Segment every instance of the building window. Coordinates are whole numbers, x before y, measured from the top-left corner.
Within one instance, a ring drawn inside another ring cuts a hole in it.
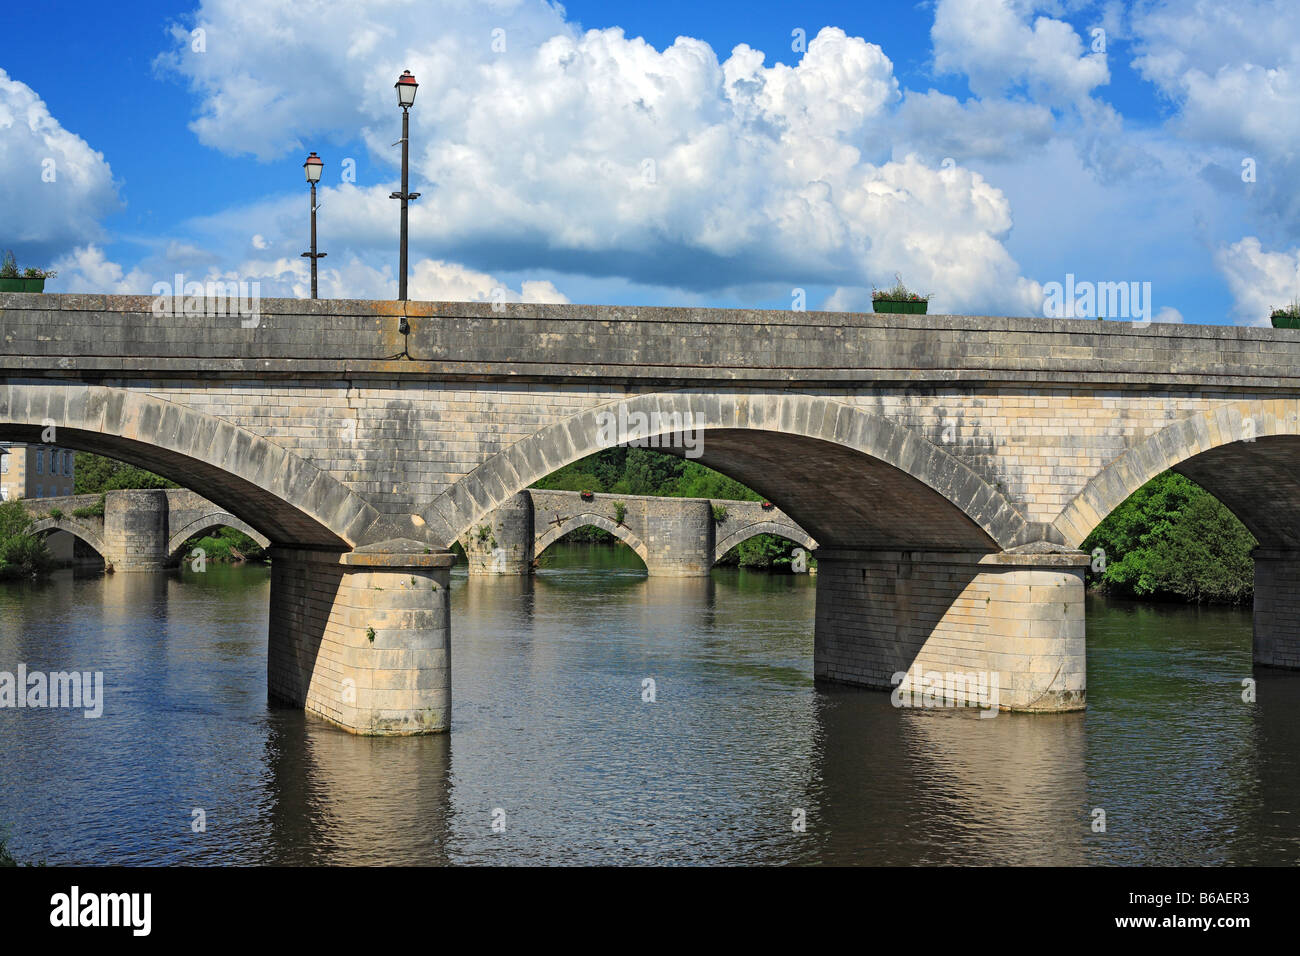
[[[65,475],[70,477],[73,476],[74,470],[75,453],[71,452],[65,452]]]
[[[44,474],[44,449],[38,449],[36,453],[36,474]]]
[[[43,487],[40,483],[35,486],[35,497],[39,498],[43,497]]]
[[[12,452],[0,455],[0,474],[7,474],[9,471],[9,463]]]

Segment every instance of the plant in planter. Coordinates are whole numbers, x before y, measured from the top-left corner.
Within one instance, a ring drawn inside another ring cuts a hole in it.
[[[21,292],[38,293],[43,291],[45,279],[56,277],[57,272],[30,267],[20,273],[12,251],[6,252],[0,268],[0,292]]]
[[[588,501],[592,500],[594,496],[592,491],[584,489],[580,491],[580,496],[583,500]]]
[[[888,290],[876,289],[873,284],[872,298],[874,312],[882,313],[926,314],[928,301],[934,294],[919,294],[908,289],[904,284],[900,274],[895,273],[896,285]]]
[[[775,506],[769,501],[763,501],[761,504],[761,508],[764,510],[772,510]]]
[[[1274,309],[1270,315],[1272,327],[1293,329],[1300,328],[1300,298],[1296,298],[1286,307]]]

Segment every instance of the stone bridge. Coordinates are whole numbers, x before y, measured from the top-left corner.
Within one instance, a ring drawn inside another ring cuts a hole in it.
[[[182,547],[192,537],[226,525],[246,533],[264,547],[269,547],[270,540],[234,514],[188,490],[115,490],[104,493],[102,513],[98,507],[102,498],[94,494],[24,500],[24,505],[36,520],[29,531],[38,535],[61,531],[66,532],[86,543],[103,558],[106,568],[113,571],[152,571],[174,566],[182,559]]]
[[[546,548],[570,532],[589,525],[604,529],[629,546],[642,559],[651,575],[678,576],[704,575],[732,548],[762,533],[778,534],[812,551],[817,542],[773,504],[744,501],[600,494],[585,496],[581,492],[525,489],[486,515],[459,539],[467,555],[470,573],[527,574]]]
[[[448,548],[545,475],[611,444],[651,444],[727,473],[771,500],[820,544],[814,666],[818,678],[887,689],[898,670],[996,673],[1004,708],[1029,711],[1080,709],[1085,702],[1084,539],[1100,520],[1149,478],[1172,467],[1219,497],[1257,537],[1254,658],[1261,665],[1300,667],[1300,338],[1287,330],[1020,318],[405,302],[262,300],[252,321],[213,299],[189,299],[182,314],[169,314],[151,297],[0,294],[0,440],[47,441],[124,460],[172,478],[258,531],[273,543],[268,691],[358,733],[445,731],[450,720]]]

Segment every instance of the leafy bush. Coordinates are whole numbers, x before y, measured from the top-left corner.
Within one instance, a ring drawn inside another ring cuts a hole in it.
[[[26,533],[32,522],[32,518],[20,500],[0,503],[0,578],[13,578],[30,576],[48,572],[53,567],[53,560],[43,539]]]
[[[1300,298],[1294,299],[1288,306],[1273,309],[1271,313],[1271,318],[1277,318],[1300,319]]]
[[[81,518],[102,517],[105,512],[105,496],[101,494],[97,503],[92,505],[74,509],[72,513],[74,517]]]
[[[50,270],[45,270],[33,267],[28,267],[20,273],[12,250],[7,250],[0,265],[0,278],[16,278],[20,277],[31,278],[53,278],[57,276],[57,272]]]
[[[895,273],[896,285],[886,290],[876,289],[873,284],[873,291],[872,295],[873,301],[879,300],[898,301],[927,301],[933,297],[933,293],[921,295],[905,287],[900,273]]]
[[[202,549],[208,561],[236,563],[247,561],[261,562],[267,560],[267,551],[248,535],[230,527],[222,527],[213,535],[196,536],[185,543],[181,553],[182,563],[192,554],[195,548]]]
[[[1141,487],[1103,521],[1086,540],[1082,548],[1090,552],[1099,547],[1105,551],[1105,570],[1099,574],[1089,571],[1090,581],[1107,593],[1127,597],[1207,603],[1240,604],[1251,600],[1253,593],[1253,561],[1249,554],[1258,542],[1221,502],[1188,478],[1166,471]]]
[[[794,552],[799,545],[781,536],[763,533],[746,540],[730,550],[718,561],[718,565],[729,565],[734,564],[742,567],[772,570],[789,570],[794,560]],[[816,565],[809,557],[808,562],[811,567]]]

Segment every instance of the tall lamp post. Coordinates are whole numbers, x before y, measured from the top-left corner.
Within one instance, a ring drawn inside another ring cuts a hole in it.
[[[326,256],[326,253],[317,253],[317,246],[316,213],[317,209],[316,184],[320,179],[323,168],[323,162],[313,150],[303,165],[307,181],[310,183],[311,189],[310,199],[311,203],[310,212],[311,231],[310,236],[311,246],[309,252],[305,252],[301,255],[310,259],[311,267],[311,299],[317,298],[318,289],[317,280],[317,260]]]
[[[408,299],[407,289],[408,267],[408,202],[419,197],[419,193],[408,192],[409,159],[409,110],[412,105],[419,85],[409,70],[404,70],[395,85],[398,97],[398,103],[403,112],[401,145],[402,149],[401,178],[401,191],[392,193],[389,198],[401,199],[400,232],[399,298],[404,301]],[[406,327],[406,321],[404,316],[401,324]]]

